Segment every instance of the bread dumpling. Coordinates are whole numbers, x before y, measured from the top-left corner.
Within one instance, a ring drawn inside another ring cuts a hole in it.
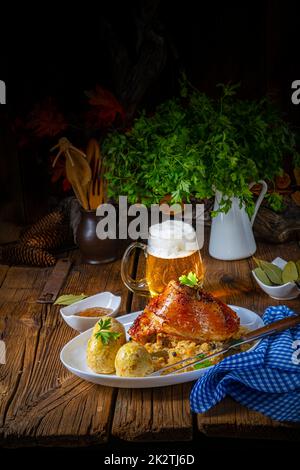
[[[115,358],[119,349],[126,341],[126,336],[124,326],[117,320],[111,317],[103,316],[96,324],[93,330],[87,346],[87,365],[95,372],[101,374],[110,374],[115,372]]]
[[[128,377],[143,377],[153,372],[154,370],[153,364],[150,355],[144,346],[132,341],[125,344],[120,348],[116,356],[115,363],[116,374],[119,376]]]

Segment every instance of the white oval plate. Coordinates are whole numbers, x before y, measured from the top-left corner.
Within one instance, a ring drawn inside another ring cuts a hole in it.
[[[133,377],[129,378],[125,377],[120,377],[114,374],[96,374],[87,366],[86,359],[86,352],[87,344],[92,332],[91,328],[76,337],[66,344],[61,351],[60,358],[65,367],[76,376],[93,383],[108,386],[122,388],[149,388],[177,384],[196,380],[206,372],[211,367],[176,374],[162,375],[164,376]],[[264,326],[262,319],[255,313],[245,308],[229,305],[240,317],[241,325],[253,330]],[[118,321],[123,324],[127,332],[135,319],[141,312],[135,312],[130,314],[118,317]],[[254,349],[259,344],[257,342],[249,351]],[[127,339],[129,338],[127,333]]]

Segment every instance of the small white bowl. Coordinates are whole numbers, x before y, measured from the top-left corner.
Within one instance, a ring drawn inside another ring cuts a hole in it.
[[[254,278],[263,291],[267,293],[271,298],[278,300],[291,300],[297,298],[300,294],[300,290],[294,282],[289,282],[278,286],[274,285],[270,286],[263,284],[258,278],[253,269],[252,272]],[[271,263],[275,265],[282,269],[288,262],[277,256]]]
[[[76,331],[83,332],[93,327],[96,323],[102,317],[81,317],[76,314],[88,308],[95,307],[100,307],[109,308],[113,311],[107,316],[115,317],[117,314],[120,307],[121,301],[121,296],[116,296],[110,292],[103,292],[98,294],[91,296],[67,306],[60,309],[60,313],[67,324]]]

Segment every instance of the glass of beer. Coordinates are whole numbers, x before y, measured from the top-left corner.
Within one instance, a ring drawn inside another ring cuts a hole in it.
[[[124,283],[131,291],[137,294],[145,296],[155,296],[161,293],[171,280],[177,280],[182,275],[187,274],[192,271],[196,274],[201,284],[204,276],[204,269],[198,244],[195,231],[191,225],[177,220],[169,220],[159,224],[152,225],[149,230],[148,245],[138,242],[132,243],[126,250],[122,259],[121,272],[121,276]],[[129,273],[130,257],[131,252],[137,248],[143,249],[146,260],[145,277],[138,279],[133,279]]]

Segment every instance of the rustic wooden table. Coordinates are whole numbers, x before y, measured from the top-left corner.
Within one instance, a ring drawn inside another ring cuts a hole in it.
[[[259,413],[248,410],[230,399],[226,399],[205,414],[193,416],[189,406],[190,383],[157,389],[115,389],[91,384],[73,376],[60,364],[59,353],[64,344],[77,334],[61,320],[58,306],[37,304],[36,300],[51,272],[50,269],[1,266],[0,267],[0,338],[5,341],[7,349],[7,364],[0,366],[0,440],[2,446],[67,445],[91,445],[105,443],[115,439],[134,442],[169,441],[196,441],[204,434],[208,436],[283,439],[300,439],[300,425],[275,422]],[[228,303],[244,306],[262,314],[266,306],[278,304],[261,291],[253,281],[250,270],[254,263],[251,259],[234,262],[223,262],[210,258],[205,247],[203,253],[206,270],[205,287],[217,296]],[[123,286],[120,276],[120,261],[106,265],[96,266],[81,264],[79,252],[70,253],[73,265],[61,293],[85,293],[90,295],[106,289],[122,296],[120,315],[143,308],[145,300],[134,296]],[[293,242],[283,245],[259,244],[257,257],[270,260],[279,255],[290,260],[300,258],[299,243]],[[300,301],[286,301],[288,306],[300,311]],[[137,271],[142,271],[143,260],[138,260]]]

